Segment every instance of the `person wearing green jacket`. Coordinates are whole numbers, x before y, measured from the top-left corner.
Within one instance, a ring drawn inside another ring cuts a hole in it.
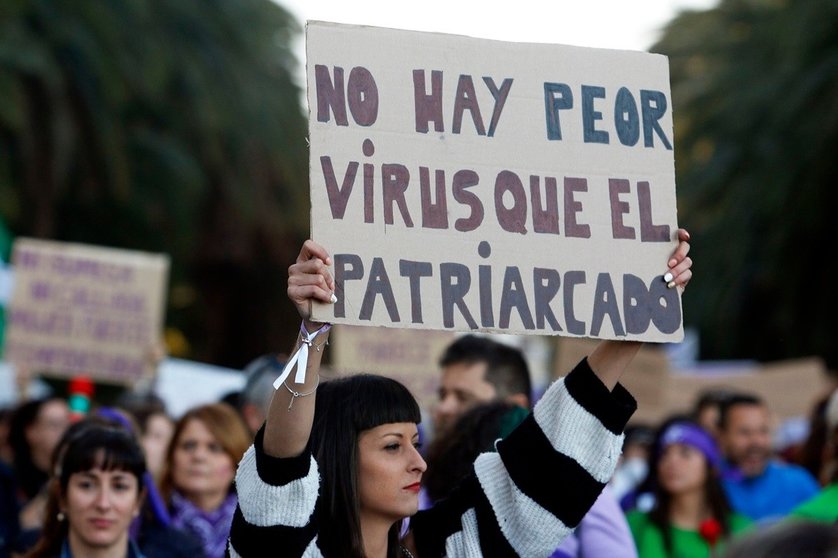
[[[830,458],[827,467],[831,467],[832,473],[829,483],[820,493],[796,508],[790,514],[791,518],[803,519],[821,522],[834,523],[838,522],[838,390],[834,391],[828,402],[825,411],[827,428],[826,453]]]
[[[657,457],[658,484],[655,490],[655,506],[648,512],[633,511],[626,515],[639,555],[644,558],[704,558],[721,555],[722,547],[731,536],[749,528],[749,519],[732,512],[719,480],[721,457],[712,437],[698,425],[688,421],[677,421],[665,427],[660,439],[660,453]]]

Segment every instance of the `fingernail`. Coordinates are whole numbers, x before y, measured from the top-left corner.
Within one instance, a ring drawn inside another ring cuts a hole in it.
[[[673,276],[672,273],[668,272],[663,276],[663,278],[664,282],[669,283],[673,280]]]
[[[330,302],[333,304],[337,302],[338,300],[335,294],[333,293],[332,293],[330,298]]]
[[[676,285],[677,284],[673,281],[669,281],[667,284],[667,288],[669,288],[670,289],[675,287]]]

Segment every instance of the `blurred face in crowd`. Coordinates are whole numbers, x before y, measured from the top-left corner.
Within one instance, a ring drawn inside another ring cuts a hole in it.
[[[416,423],[388,423],[363,431],[358,438],[358,491],[362,520],[374,520],[379,519],[389,524],[414,514],[418,511],[420,481],[427,466],[418,449],[418,432]]]
[[[27,442],[31,450],[31,457],[34,464],[43,471],[49,471],[53,451],[70,422],[69,415],[69,407],[65,401],[58,399],[53,399],[46,402],[41,406],[36,419],[26,430],[25,434]]]
[[[701,451],[688,444],[674,443],[665,448],[658,463],[658,474],[661,485],[669,494],[678,495],[698,491],[702,491],[707,478],[707,465],[705,456]]]
[[[763,473],[772,455],[771,444],[770,417],[767,409],[763,405],[741,404],[732,406],[728,411],[727,423],[721,433],[722,441],[727,458],[738,467],[746,477],[754,477]]]
[[[68,524],[69,542],[74,556],[90,556],[112,549],[127,549],[129,526],[133,518],[139,514],[141,496],[138,486],[138,479],[130,472],[119,470],[104,471],[98,468],[72,474],[69,479],[62,505]]]
[[[438,394],[439,400],[433,412],[434,425],[437,433],[445,432],[464,413],[479,404],[495,401],[498,396],[496,388],[485,379],[487,364],[483,362],[475,363],[455,363],[443,368]]]
[[[186,423],[179,438],[175,440],[172,463],[172,481],[177,490],[199,507],[208,511],[217,509],[227,495],[235,474],[235,463],[203,422],[193,418]]]
[[[718,424],[720,413],[718,405],[707,405],[700,410],[696,418],[696,422],[716,440],[719,438]]]
[[[164,414],[159,413],[150,416],[147,420],[144,434],[143,435],[141,441],[146,458],[147,468],[156,479],[159,475],[165,461],[165,454],[174,431],[174,424],[170,418]]]

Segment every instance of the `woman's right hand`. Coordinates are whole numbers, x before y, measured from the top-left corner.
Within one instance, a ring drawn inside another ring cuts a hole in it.
[[[302,318],[304,328],[311,333],[317,332],[318,350],[307,352],[305,382],[294,385],[293,391],[288,383],[277,388],[273,396],[265,425],[264,450],[267,455],[283,458],[301,455],[309,442],[314,414],[315,393],[319,382],[320,364],[323,352],[318,349],[328,338],[328,329],[322,332],[320,323],[311,321],[312,301],[331,302],[335,284],[328,267],[332,263],[328,253],[323,247],[311,240],[307,240],[303,245],[294,264],[289,267],[287,294]],[[306,337],[301,333],[291,352],[305,347]],[[297,360],[295,367],[301,363]]]
[[[306,324],[310,332],[318,327],[315,322],[311,322],[311,301],[316,300],[326,303],[332,302],[332,298],[335,288],[334,280],[328,268],[332,262],[327,250],[309,238],[303,245],[295,263],[289,267],[288,285],[287,292],[289,298],[295,305],[299,314]]]

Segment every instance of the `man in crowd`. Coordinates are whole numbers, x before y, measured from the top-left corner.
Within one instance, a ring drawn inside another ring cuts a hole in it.
[[[239,412],[250,430],[254,436],[265,420],[274,391],[272,384],[282,371],[284,364],[275,354],[268,354],[257,358],[249,363],[244,369],[244,373],[247,379],[245,385],[240,394],[238,403]]]
[[[495,341],[485,336],[466,335],[455,340],[444,352],[440,360],[441,374],[438,403],[433,412],[435,436],[446,436],[463,414],[479,405],[501,401],[522,407],[529,410],[533,404],[531,379],[528,366],[522,353],[518,349]],[[620,556],[626,558],[636,557],[635,546],[625,518],[615,498],[607,488],[583,519],[573,536],[567,537],[552,558],[575,558],[583,556]]]
[[[722,388],[714,388],[700,392],[695,402],[691,415],[692,419],[708,432],[718,444],[720,442],[719,427],[719,417],[721,407],[727,399],[733,395],[732,391]]]
[[[750,394],[737,394],[730,397],[720,406],[719,429],[721,442],[729,467],[724,479],[724,487],[733,509],[759,522],[769,523],[784,517],[795,507],[815,495],[819,489],[817,482],[806,470],[799,466],[782,463],[772,458],[770,412],[762,400]]]
[[[527,409],[531,408],[531,381],[528,366],[521,352],[517,349],[481,336],[467,335],[457,339],[447,347],[440,360],[441,374],[439,390],[439,402],[433,411],[434,429],[437,436],[443,435],[464,412],[480,404],[497,401],[504,401]]]

